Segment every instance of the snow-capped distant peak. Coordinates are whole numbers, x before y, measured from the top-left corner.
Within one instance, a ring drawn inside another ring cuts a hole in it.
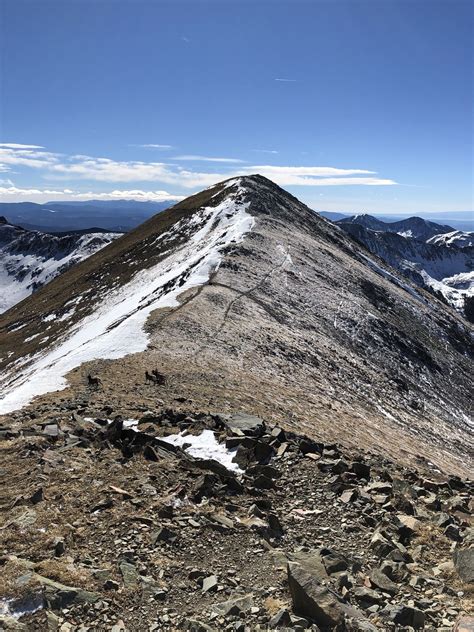
[[[3,216],[0,220],[0,314],[31,294],[73,265],[85,259],[118,237],[120,233],[92,233],[63,235],[59,236],[25,229],[8,223]]]
[[[474,247],[474,232],[456,230],[451,232],[435,235],[426,242],[437,245],[455,246],[459,248]]]

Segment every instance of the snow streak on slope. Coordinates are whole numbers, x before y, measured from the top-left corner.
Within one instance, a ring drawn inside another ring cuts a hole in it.
[[[177,249],[154,267],[139,271],[129,282],[118,288],[111,290],[96,306],[94,312],[74,325],[67,336],[49,351],[37,355],[27,367],[28,358],[16,366],[13,377],[4,376],[0,383],[0,415],[21,408],[38,395],[65,388],[67,384],[65,374],[85,362],[96,359],[113,359],[145,350],[148,344],[148,335],[143,328],[149,314],[158,308],[178,306],[177,297],[184,291],[207,282],[211,273],[217,269],[221,260],[221,251],[230,244],[238,243],[246,232],[251,230],[254,222],[253,217],[246,212],[248,204],[236,200],[240,189],[217,206],[203,208],[190,217],[181,220],[172,227],[171,231],[178,231],[194,226],[196,231],[185,245]]]
[[[35,231],[30,231],[7,224],[1,224],[0,229],[0,314],[28,296],[35,291],[69,268],[90,256],[121,235],[120,233],[91,233],[83,235],[74,234],[62,236],[51,235]]]
[[[391,282],[405,290],[410,294],[417,300],[426,304],[428,303],[422,296],[411,287],[407,284],[402,282],[400,279],[383,268],[369,257],[362,255],[363,259],[366,261],[370,268]]]

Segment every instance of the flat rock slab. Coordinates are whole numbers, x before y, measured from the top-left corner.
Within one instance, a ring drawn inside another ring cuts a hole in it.
[[[263,420],[255,416],[242,413],[235,413],[230,415],[224,414],[219,415],[220,418],[230,431],[235,434],[243,434],[249,436],[259,437],[265,432],[265,424]]]
[[[323,629],[332,629],[343,624],[345,618],[351,618],[355,620],[364,619],[362,613],[356,609],[342,602],[338,595],[330,589],[320,584],[319,580],[298,563],[289,562],[287,567],[289,588],[292,599],[294,612],[301,616],[309,618]]]

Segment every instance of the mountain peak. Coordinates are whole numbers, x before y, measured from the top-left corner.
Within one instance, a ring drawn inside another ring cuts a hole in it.
[[[470,402],[466,385],[470,369],[468,336],[456,314],[380,262],[349,236],[259,173],[231,178],[182,201],[154,217],[62,275],[4,314],[0,320],[0,332],[5,341],[1,349],[0,414],[83,397],[86,392],[90,402],[105,403],[131,419],[157,399],[143,375],[153,369],[167,377],[158,394],[165,408],[183,399],[195,410],[243,410],[291,427],[297,423],[332,441],[351,442],[413,462],[412,454],[424,453],[440,466],[461,463],[462,459],[445,459],[436,444],[443,435],[446,454],[466,454],[470,448],[463,429]],[[97,393],[88,391],[87,374],[100,375],[101,387]],[[399,451],[404,442],[410,443],[410,455]],[[381,427],[386,441],[379,441]]]

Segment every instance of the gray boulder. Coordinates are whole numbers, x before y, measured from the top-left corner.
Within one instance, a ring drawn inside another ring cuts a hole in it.
[[[293,609],[296,614],[310,619],[323,629],[331,629],[343,624],[345,618],[360,619],[365,618],[358,610],[344,603],[334,591],[327,587],[320,584],[318,578],[309,572],[302,566],[293,562],[289,562],[287,568],[289,588],[293,604]]]
[[[401,604],[400,605],[390,606],[386,607],[381,613],[387,617],[392,622],[401,626],[409,626],[416,629],[423,628],[425,623],[425,615],[422,611],[412,607]]]
[[[233,615],[238,616],[242,613],[246,613],[252,608],[253,604],[253,595],[249,594],[231,599],[213,606],[213,610],[219,614],[226,616]]]
[[[459,548],[454,551],[453,558],[454,563],[457,573],[464,583],[474,583],[474,548]]]

